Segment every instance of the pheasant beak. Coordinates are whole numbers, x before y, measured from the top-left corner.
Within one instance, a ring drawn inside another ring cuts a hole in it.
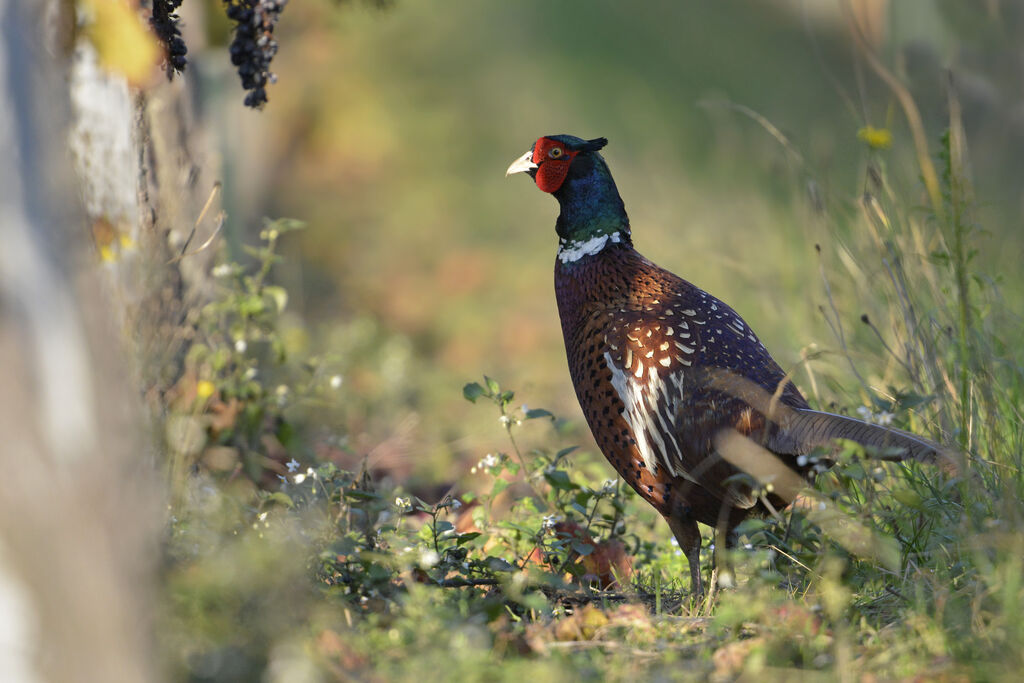
[[[513,162],[508,168],[506,172],[506,177],[516,173],[527,172],[533,177],[538,166],[532,160],[534,150],[530,150]]]

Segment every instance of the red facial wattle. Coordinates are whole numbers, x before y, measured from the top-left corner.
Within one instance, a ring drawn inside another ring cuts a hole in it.
[[[579,152],[567,150],[560,142],[546,138],[540,138],[534,146],[533,163],[538,165],[535,178],[538,188],[545,192],[554,193],[561,187],[567,176],[572,160]]]

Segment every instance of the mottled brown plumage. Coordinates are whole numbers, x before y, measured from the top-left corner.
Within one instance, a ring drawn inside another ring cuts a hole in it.
[[[723,434],[740,433],[805,477],[812,464],[800,456],[842,437],[875,447],[894,447],[896,456],[932,461],[941,450],[936,444],[907,433],[813,410],[744,321],[729,306],[685,280],[655,265],[632,248],[627,215],[607,167],[598,152],[604,140],[585,141],[569,136],[547,136],[511,167],[508,172],[527,171],[538,178],[538,186],[556,196],[562,208],[556,227],[561,242],[555,268],[555,288],[570,372],[582,410],[601,450],[622,478],[665,517],[690,563],[694,592],[703,592],[699,568],[699,522],[729,531],[749,514],[766,511],[765,500],[734,476],[741,472],[735,461],[717,447]],[[770,495],[766,503],[776,507],[790,502]]]

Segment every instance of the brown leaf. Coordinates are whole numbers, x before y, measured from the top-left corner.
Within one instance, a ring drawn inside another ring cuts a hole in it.
[[[716,674],[723,677],[731,677],[742,672],[753,649],[765,646],[766,642],[762,636],[748,639],[729,642],[716,650],[712,657]]]

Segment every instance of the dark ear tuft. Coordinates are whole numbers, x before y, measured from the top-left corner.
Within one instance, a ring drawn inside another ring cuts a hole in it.
[[[579,150],[585,152],[594,152],[600,150],[608,144],[607,138],[602,137],[589,140],[580,145]]]

